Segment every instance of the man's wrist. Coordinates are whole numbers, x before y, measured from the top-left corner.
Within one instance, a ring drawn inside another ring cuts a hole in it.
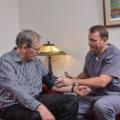
[[[36,111],[38,111],[40,106],[43,104],[41,103],[36,107]]]
[[[79,84],[78,80],[76,79],[75,78],[72,82],[72,85],[78,86]]]
[[[79,85],[78,80],[75,79],[73,83],[72,84],[71,92],[75,92],[75,90]]]

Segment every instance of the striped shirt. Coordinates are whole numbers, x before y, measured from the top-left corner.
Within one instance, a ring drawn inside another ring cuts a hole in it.
[[[48,72],[47,71],[44,67],[39,58],[37,58],[37,57],[25,63],[22,63],[21,59],[17,56],[15,49],[12,50],[12,51],[5,54],[0,58],[0,109],[10,106],[14,104],[20,103],[24,105],[26,107],[32,110],[35,110],[41,103],[33,97],[36,95],[40,95],[38,94],[41,93],[42,89],[42,79],[43,79],[43,82],[47,84],[47,86],[51,88],[54,84],[51,79],[50,81],[47,76]],[[44,80],[43,78],[44,77]]]

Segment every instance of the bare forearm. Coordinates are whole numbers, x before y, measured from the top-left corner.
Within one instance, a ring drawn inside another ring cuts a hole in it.
[[[98,77],[94,77],[96,78],[83,79],[79,79],[75,80],[77,81],[79,85],[83,85],[88,86],[94,88],[98,88],[102,87],[101,82]]]
[[[98,77],[94,77],[82,80],[83,79],[79,79],[75,80],[77,81],[79,85],[84,85],[94,88],[102,88],[106,87],[106,86],[112,79],[112,77],[107,75],[102,75]]]
[[[75,84],[75,85],[79,85],[88,86],[94,88],[102,88],[106,87],[107,84],[111,82],[112,78],[112,77],[106,74],[101,74],[100,76],[96,77],[89,78],[83,79],[76,78],[72,79],[67,78],[59,79],[57,80],[55,84],[57,87],[66,86],[71,86]]]

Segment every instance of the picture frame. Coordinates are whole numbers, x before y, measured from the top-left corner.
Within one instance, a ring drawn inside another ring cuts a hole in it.
[[[104,14],[104,24],[106,27],[119,26],[120,26],[120,0],[103,0],[103,4]]]

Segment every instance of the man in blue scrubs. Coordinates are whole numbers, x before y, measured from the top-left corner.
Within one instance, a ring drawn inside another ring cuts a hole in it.
[[[78,116],[78,120],[83,120],[85,119],[85,115],[89,114],[94,113],[95,117],[95,120],[115,120],[115,115],[120,112],[120,50],[113,45],[112,44],[108,44],[108,38],[109,34],[105,27],[101,25],[95,25],[97,26],[92,26],[89,30],[88,41],[90,50],[89,51],[86,57],[83,72],[78,75],[77,77],[72,79],[68,78],[63,78],[62,80],[58,79],[56,83],[57,86],[69,85],[73,85],[73,86],[77,85],[82,86],[80,85],[85,85],[90,87],[92,91],[86,96],[83,96],[79,97],[79,105]]]

